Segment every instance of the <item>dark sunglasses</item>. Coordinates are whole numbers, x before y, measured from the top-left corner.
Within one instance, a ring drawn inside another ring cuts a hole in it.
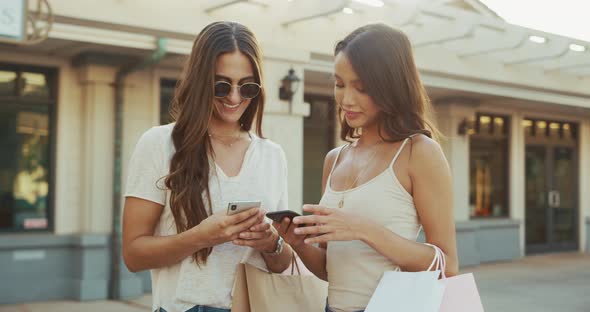
[[[240,96],[245,99],[252,99],[256,97],[260,93],[261,87],[260,85],[254,82],[248,82],[237,86],[239,91]],[[214,87],[214,96],[217,98],[222,98],[227,97],[231,93],[233,86],[229,82],[223,81],[216,81]]]

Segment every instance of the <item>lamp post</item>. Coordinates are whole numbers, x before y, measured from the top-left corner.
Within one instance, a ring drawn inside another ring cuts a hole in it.
[[[288,72],[288,73],[281,81],[281,86],[279,89],[279,99],[284,100],[289,100],[289,113],[292,113],[292,101],[293,95],[297,92],[301,80],[295,73],[294,69],[292,67]]]

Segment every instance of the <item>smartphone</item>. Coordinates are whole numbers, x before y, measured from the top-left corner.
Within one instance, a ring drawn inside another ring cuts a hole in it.
[[[276,222],[277,222],[281,223],[284,218],[289,218],[291,221],[294,217],[301,216],[301,215],[296,212],[289,210],[281,210],[279,211],[268,212],[265,217],[267,217]]]
[[[261,206],[261,201],[230,201],[228,205],[227,211],[227,215],[232,215],[248,210],[252,208],[257,208]]]

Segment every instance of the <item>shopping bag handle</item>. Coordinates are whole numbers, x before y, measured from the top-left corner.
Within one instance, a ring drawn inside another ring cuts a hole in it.
[[[294,251],[292,252],[291,267],[291,275],[294,275],[294,270],[296,267],[298,275],[301,275],[300,269],[297,261],[296,260],[296,255]]]
[[[434,258],[432,262],[428,268],[427,271],[436,270],[440,270],[442,278],[446,280],[445,268],[446,270],[446,260],[445,255],[439,247],[435,245],[427,243],[423,243],[426,245],[431,247],[435,250],[435,254]]]

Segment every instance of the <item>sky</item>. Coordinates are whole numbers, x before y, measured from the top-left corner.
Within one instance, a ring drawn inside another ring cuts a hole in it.
[[[557,1],[553,0],[480,0],[508,22],[514,24],[526,27],[590,42],[590,0],[561,0]]]

